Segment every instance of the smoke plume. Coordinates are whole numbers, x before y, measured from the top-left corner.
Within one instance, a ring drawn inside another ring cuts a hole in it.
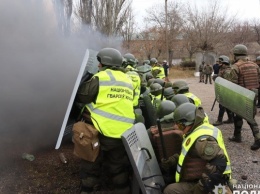
[[[57,15],[51,1],[29,0],[25,1],[21,0],[12,1],[8,0],[1,0],[0,5],[0,59],[1,63],[0,80],[0,146],[1,152],[0,159],[0,163],[17,156],[20,157],[23,152],[32,152],[47,146],[54,148],[68,104],[86,49],[89,48],[96,50],[108,46],[119,47],[118,42],[113,45],[106,40],[106,38],[97,33],[92,33],[88,30],[83,33],[72,34],[64,36],[62,32],[58,27]]]

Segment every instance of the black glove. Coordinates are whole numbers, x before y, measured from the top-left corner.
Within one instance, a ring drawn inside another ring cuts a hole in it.
[[[165,172],[169,171],[172,167],[177,165],[178,160],[179,156],[178,154],[175,154],[171,156],[167,159],[162,159],[161,162],[161,167]]]

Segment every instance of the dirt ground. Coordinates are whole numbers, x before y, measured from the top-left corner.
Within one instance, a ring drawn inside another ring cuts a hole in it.
[[[73,144],[67,141],[62,144],[60,149],[56,150],[52,147],[48,147],[42,150],[31,153],[35,156],[35,161],[30,161],[26,160],[21,157],[22,153],[17,153],[13,150],[10,150],[9,154],[5,156],[10,158],[9,162],[1,165],[0,168],[0,194],[7,194],[15,193],[22,194],[48,194],[61,194],[59,193],[74,194],[79,193],[80,188],[79,171],[79,165],[80,161],[77,157],[73,155]],[[255,184],[260,185],[260,150],[256,151],[251,151],[250,146],[253,142],[253,137],[248,124],[244,121],[242,143],[233,143],[228,141],[228,137],[233,135],[233,124],[226,124],[219,126],[223,133],[225,143],[231,160],[233,176],[238,182],[238,184]],[[211,123],[215,121],[218,113],[218,103],[216,103],[213,111],[210,110],[214,101],[214,84],[210,84],[198,83],[198,78],[189,78],[185,79],[189,84],[191,92],[198,96],[202,101],[202,105],[209,117]],[[62,163],[59,157],[59,153],[63,153],[67,159],[67,164]],[[260,112],[256,117],[256,118],[260,125]],[[176,78],[171,81],[177,80]],[[225,114],[225,119],[227,118]]]

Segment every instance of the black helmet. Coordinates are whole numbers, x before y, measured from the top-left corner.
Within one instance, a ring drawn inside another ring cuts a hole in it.
[[[153,95],[157,96],[161,94],[162,90],[162,86],[160,84],[156,83],[152,83],[150,86],[150,93]]]
[[[240,44],[236,45],[233,49],[233,54],[236,55],[240,56],[240,55],[244,56],[247,55],[247,47],[246,46],[242,44]]]
[[[194,104],[190,103],[184,103],[177,107],[174,112],[174,121],[178,123],[178,122],[183,124],[183,125],[187,126],[193,123],[194,123],[196,115],[196,106]]]
[[[158,62],[156,58],[151,58],[150,63],[151,65],[156,64],[158,63],[156,62]]]
[[[136,59],[134,55],[130,53],[128,53],[123,56],[125,60],[126,65],[132,65],[130,66],[135,67],[137,63]]]
[[[189,86],[188,86],[187,82],[183,81],[184,80],[181,80],[173,82],[172,87],[175,91],[176,94],[180,92],[182,90],[187,90],[188,91],[189,90]]]
[[[174,112],[174,111],[176,107],[174,103],[172,101],[168,100],[165,100],[161,101],[161,102],[157,109],[157,115],[160,119],[161,118]]]
[[[108,66],[115,66],[119,67],[122,66],[123,58],[120,52],[117,50],[113,48],[104,48],[100,50],[97,55],[97,60],[102,64]]]
[[[175,103],[176,107],[180,106],[181,104],[188,103],[190,102],[188,97],[186,95],[182,94],[177,94],[171,98],[171,102],[172,101]]]
[[[174,95],[174,90],[170,87],[164,89],[164,94],[163,92],[164,97],[168,100],[170,100],[174,97],[175,93]]]
[[[259,55],[256,59],[256,61],[260,61],[260,57]]]

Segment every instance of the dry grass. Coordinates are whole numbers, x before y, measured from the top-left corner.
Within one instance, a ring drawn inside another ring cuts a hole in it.
[[[171,79],[175,78],[173,79],[180,78],[189,78],[194,77],[194,74],[195,70],[193,69],[184,69],[180,67],[173,67],[171,68],[170,69],[169,74],[169,78]]]

